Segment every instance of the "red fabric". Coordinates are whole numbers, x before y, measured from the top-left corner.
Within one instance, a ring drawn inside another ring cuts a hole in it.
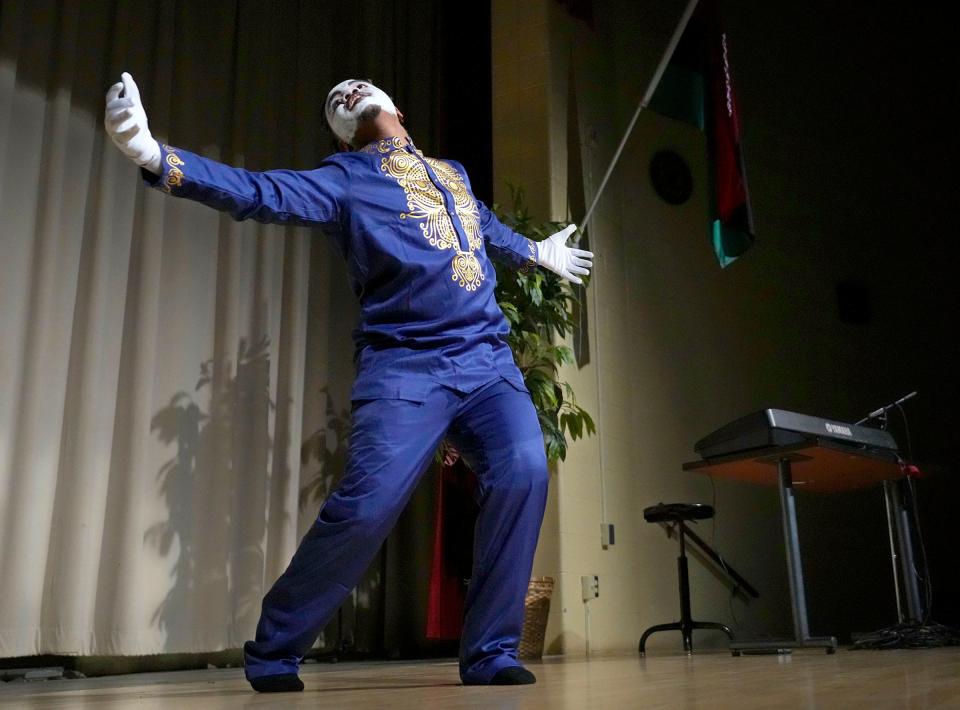
[[[473,474],[460,460],[452,465],[441,467],[435,511],[435,529],[427,605],[426,637],[432,639],[459,639],[461,634],[466,588],[465,580],[469,576],[472,563],[472,531],[476,518],[476,505],[474,497],[476,482]]]
[[[707,55],[707,80],[709,85],[710,123],[708,127],[713,163],[717,216],[723,225],[753,233],[753,225],[740,141],[740,121],[735,93],[733,88],[726,33],[722,31],[718,3],[702,3],[699,9],[709,28],[706,34],[709,49]]]

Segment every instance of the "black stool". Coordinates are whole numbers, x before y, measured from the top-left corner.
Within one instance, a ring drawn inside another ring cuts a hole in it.
[[[714,514],[714,509],[710,505],[681,503],[661,504],[644,509],[644,517],[647,522],[654,523],[666,522],[676,524],[680,543],[680,554],[678,558],[679,591],[681,612],[681,620],[677,622],[652,626],[643,633],[639,643],[639,653],[644,656],[646,642],[649,636],[660,631],[676,630],[682,632],[684,649],[688,655],[692,653],[692,631],[696,629],[709,629],[723,631],[732,641],[734,633],[725,625],[720,623],[695,621],[691,619],[688,570],[684,536],[686,529],[684,521],[710,519]]]

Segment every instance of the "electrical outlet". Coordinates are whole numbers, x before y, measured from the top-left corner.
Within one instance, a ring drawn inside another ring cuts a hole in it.
[[[614,544],[615,540],[615,532],[613,523],[601,523],[601,543],[603,548],[605,549]]]
[[[581,577],[582,597],[583,602],[587,602],[599,596],[599,579],[597,575],[585,575]]]

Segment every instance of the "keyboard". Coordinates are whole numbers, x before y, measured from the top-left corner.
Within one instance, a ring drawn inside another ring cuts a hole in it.
[[[897,443],[888,431],[789,411],[771,408],[749,414],[722,427],[695,443],[695,451],[705,459],[772,447],[799,445],[807,442],[814,443],[820,439],[842,442],[853,447],[897,452]]]

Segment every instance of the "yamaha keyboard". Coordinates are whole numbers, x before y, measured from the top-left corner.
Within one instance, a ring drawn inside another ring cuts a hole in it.
[[[825,439],[857,448],[895,452],[898,445],[888,431],[772,408],[752,413],[725,425],[697,442],[694,448],[699,455],[706,459],[773,447],[800,445]]]
[[[824,649],[828,654],[837,651],[837,639],[832,636],[812,637],[809,627],[797,516],[796,488],[812,493],[828,493],[864,489],[880,483],[884,488],[899,610],[900,579],[912,579],[914,564],[908,529],[903,528],[906,512],[896,482],[905,475],[895,441],[888,431],[777,409],[765,409],[735,420],[697,442],[694,447],[703,460],[683,464],[683,469],[717,478],[766,485],[775,484],[778,488],[793,621],[793,636],[788,638],[730,642],[730,649],[734,656],[746,653],[788,653],[795,649]],[[908,588],[906,593],[911,609],[919,609],[918,592]]]

